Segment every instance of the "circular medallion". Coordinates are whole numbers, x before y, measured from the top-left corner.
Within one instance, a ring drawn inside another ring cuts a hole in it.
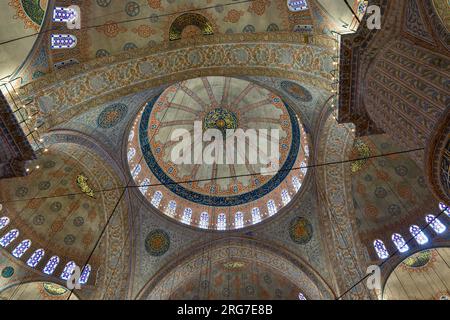
[[[2,271],[2,277],[7,278],[11,278],[14,273],[14,268],[10,266],[5,267]]]
[[[24,197],[28,192],[28,188],[24,187],[20,187],[16,189],[16,193],[15,193],[17,197]]]
[[[310,92],[307,89],[300,85],[290,81],[282,81],[281,84],[281,88],[291,96],[297,100],[303,102],[308,102],[312,101],[312,96]]]
[[[57,201],[58,202],[53,202],[50,206],[51,211],[56,212],[60,211],[62,207],[62,203]]]
[[[298,244],[302,244],[302,245],[306,244],[311,240],[313,233],[313,229],[312,225],[306,218],[300,217],[295,217],[291,222],[289,228],[289,234],[291,238],[291,240]]]
[[[64,239],[64,243],[67,245],[72,245],[75,241],[76,239],[74,235],[71,234],[67,235]]]
[[[43,215],[39,214],[40,215],[36,215],[33,219],[33,224],[36,225],[40,225],[44,224],[45,220],[45,217]]]
[[[236,115],[234,112],[221,108],[216,108],[208,113],[203,120],[203,130],[212,129],[217,129],[222,132],[222,134],[225,138],[226,134],[226,130],[234,130],[238,128],[238,120]]]
[[[49,181],[43,181],[39,183],[38,188],[38,189],[42,191],[47,190],[50,188],[51,184]]]
[[[79,216],[75,218],[74,218],[73,222],[74,226],[79,227],[83,225],[84,224],[84,220],[83,217]]]
[[[137,16],[140,12],[140,5],[137,3],[133,1],[131,1],[126,4],[125,11],[127,14],[128,15],[132,17]]]
[[[165,254],[169,249],[170,245],[170,237],[164,230],[158,229],[155,230],[151,231],[147,236],[145,240],[145,248],[148,253],[153,256],[161,256]]]
[[[128,108],[125,104],[117,103],[119,104],[114,104],[105,108],[101,113],[98,118],[97,123],[99,127],[106,129],[111,128],[118,124],[125,116],[128,110]]]

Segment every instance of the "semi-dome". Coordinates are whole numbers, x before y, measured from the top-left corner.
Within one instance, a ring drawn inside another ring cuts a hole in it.
[[[257,223],[275,214],[288,203],[300,189],[305,175],[308,155],[307,137],[297,115],[280,97],[266,89],[245,80],[223,77],[207,77],[188,80],[173,85],[147,103],[137,117],[129,135],[128,156],[129,168],[136,185],[152,205],[168,216],[186,224],[205,229],[222,230],[237,229]],[[208,145],[214,145],[218,140],[208,139],[208,129],[215,129],[224,143],[217,149],[208,149]],[[276,156],[271,148],[271,143],[275,143],[279,152],[278,170],[275,162],[261,163],[261,156],[269,160]],[[244,141],[236,138],[237,132],[256,133],[255,139],[245,137]],[[209,163],[206,154],[212,154],[216,161]],[[233,141],[233,150],[229,141]]]

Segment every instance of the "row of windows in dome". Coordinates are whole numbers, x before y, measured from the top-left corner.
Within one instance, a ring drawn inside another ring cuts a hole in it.
[[[160,191],[156,191],[151,199],[151,203],[154,207],[159,208],[163,195]],[[209,215],[207,212],[203,212],[200,216],[199,228],[208,228],[209,222]],[[223,213],[218,215],[217,222],[217,230],[226,229],[226,215]],[[190,225],[192,216],[192,208],[185,208],[182,218],[182,222]],[[261,221],[260,208],[256,207],[251,210],[253,225]],[[235,228],[242,228],[244,224],[244,220],[243,213],[237,212],[235,215]],[[169,201],[165,214],[175,215],[177,205],[176,201],[173,200]],[[269,215],[270,216],[274,215],[277,211],[277,207],[274,200],[269,200],[267,203],[267,207]],[[283,189],[281,193],[282,201],[283,205],[287,205],[291,201],[291,197],[289,193],[286,189]],[[144,181],[144,186],[140,187],[141,192],[145,193],[147,190],[149,181]],[[298,187],[299,189],[301,185],[297,177]]]
[[[12,250],[12,255],[17,258],[21,258],[31,246],[31,240],[27,239],[24,240]],[[0,239],[0,245],[5,248],[9,246],[19,235],[19,230],[13,228]],[[30,267],[35,268],[45,255],[45,249],[37,249],[30,257],[27,261],[27,265]],[[43,272],[48,275],[52,275],[61,260],[58,256],[52,256],[45,265]],[[76,266],[75,262],[71,261],[66,264],[59,278],[64,280],[68,280],[72,274]],[[79,282],[81,284],[86,284],[89,278],[91,271],[91,267],[88,263],[81,272]],[[9,224],[10,220],[7,216],[0,218],[0,230]]]
[[[427,215],[425,219],[427,224],[431,227],[436,234],[441,234],[447,230],[446,226],[437,218],[433,215]],[[428,238],[422,230],[416,225],[412,225],[410,228],[410,232],[411,234],[419,245],[424,245],[429,241]],[[399,252],[403,253],[409,250],[409,247],[402,235],[394,233],[391,238],[394,244]],[[383,241],[378,239],[374,241],[374,248],[377,254],[380,259],[385,259],[389,257],[389,253]]]

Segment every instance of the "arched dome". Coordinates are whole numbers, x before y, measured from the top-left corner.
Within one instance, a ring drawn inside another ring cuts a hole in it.
[[[188,80],[169,87],[164,92],[147,103],[136,119],[129,136],[128,161],[131,173],[136,184],[144,195],[154,206],[167,215],[186,224],[206,229],[220,230],[237,229],[257,223],[273,215],[288,203],[299,190],[306,171],[308,152],[306,134],[296,114],[275,94],[253,83],[240,79],[221,77],[208,77]],[[205,135],[209,129],[214,129],[223,137],[224,145],[216,150],[223,150],[224,157],[209,165],[206,157],[208,146],[214,144]],[[233,133],[225,129],[242,129],[247,133],[254,129],[258,139],[245,139],[245,150],[240,150],[237,142],[233,151],[227,141],[234,141]],[[279,153],[279,170],[274,170],[261,162],[261,156],[254,162],[254,155],[276,156],[267,141],[277,142]],[[179,163],[174,155],[185,155],[189,152],[190,163]],[[262,129],[267,129],[267,136],[278,131],[278,137],[264,138]],[[184,152],[179,152],[180,139],[188,145]],[[265,169],[274,173],[269,175],[260,174]],[[175,137],[178,132],[184,136]]]

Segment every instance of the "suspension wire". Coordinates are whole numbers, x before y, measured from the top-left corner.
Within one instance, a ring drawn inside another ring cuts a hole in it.
[[[121,194],[105,224],[101,231],[99,236],[94,246],[86,260],[86,262],[82,265],[86,266],[93,255],[101,240],[109,224],[117,209],[119,204],[123,198],[128,188],[126,187],[133,181],[133,177],[134,173],[129,178],[126,186],[123,190]],[[159,124],[158,127],[150,138],[149,143],[151,143],[155,135],[159,128]],[[162,118],[161,123],[165,117],[169,108],[166,108]],[[70,293],[67,299],[68,300],[69,300],[75,288],[74,288],[70,290]],[[138,162],[138,164],[140,164],[144,157],[143,153]],[[137,164],[134,170],[135,172],[137,168]],[[131,231],[131,228],[130,228],[128,233],[132,232]],[[172,102],[174,98],[175,97],[172,97]]]
[[[297,170],[321,167],[329,165],[332,165],[348,163],[376,158],[386,157],[390,156],[415,152],[424,150],[424,148],[417,148],[413,149],[395,152],[377,155],[366,157],[362,157],[358,158],[339,161],[335,161],[323,163],[294,167],[286,169],[280,169],[276,171],[268,172],[268,174],[275,174],[278,172],[288,172],[292,171]],[[211,178],[206,178],[202,179],[197,179],[180,181],[176,181],[165,183],[144,184],[136,185],[128,185],[120,187],[110,188],[97,190],[93,190],[94,193],[97,193],[111,191],[122,189],[145,187],[165,186],[172,185],[188,184],[198,182],[206,182],[211,180]],[[1,203],[10,203],[22,201],[26,201],[38,199],[46,199],[56,197],[73,195],[84,194],[82,191],[78,193],[72,193],[61,195],[54,196],[38,197],[26,199],[21,199],[9,200]],[[228,176],[218,177],[212,180],[220,180],[263,175],[260,173],[250,173],[248,174],[244,174]]]
[[[201,8],[184,10],[183,11],[147,16],[146,17],[130,19],[121,20],[116,22],[111,22],[83,27],[76,30],[84,30],[106,26],[116,25],[131,22],[146,20],[152,18],[159,18],[164,17],[184,14],[199,11],[207,10],[212,9],[217,7],[219,5],[214,5],[212,6],[206,6]],[[29,35],[23,36],[0,42],[0,46],[13,42],[31,37],[33,37],[60,29],[56,28],[52,28],[54,29],[49,29],[37,32]],[[239,1],[236,1],[220,5],[224,7],[238,5],[240,4],[253,2],[256,0],[243,0]]]

